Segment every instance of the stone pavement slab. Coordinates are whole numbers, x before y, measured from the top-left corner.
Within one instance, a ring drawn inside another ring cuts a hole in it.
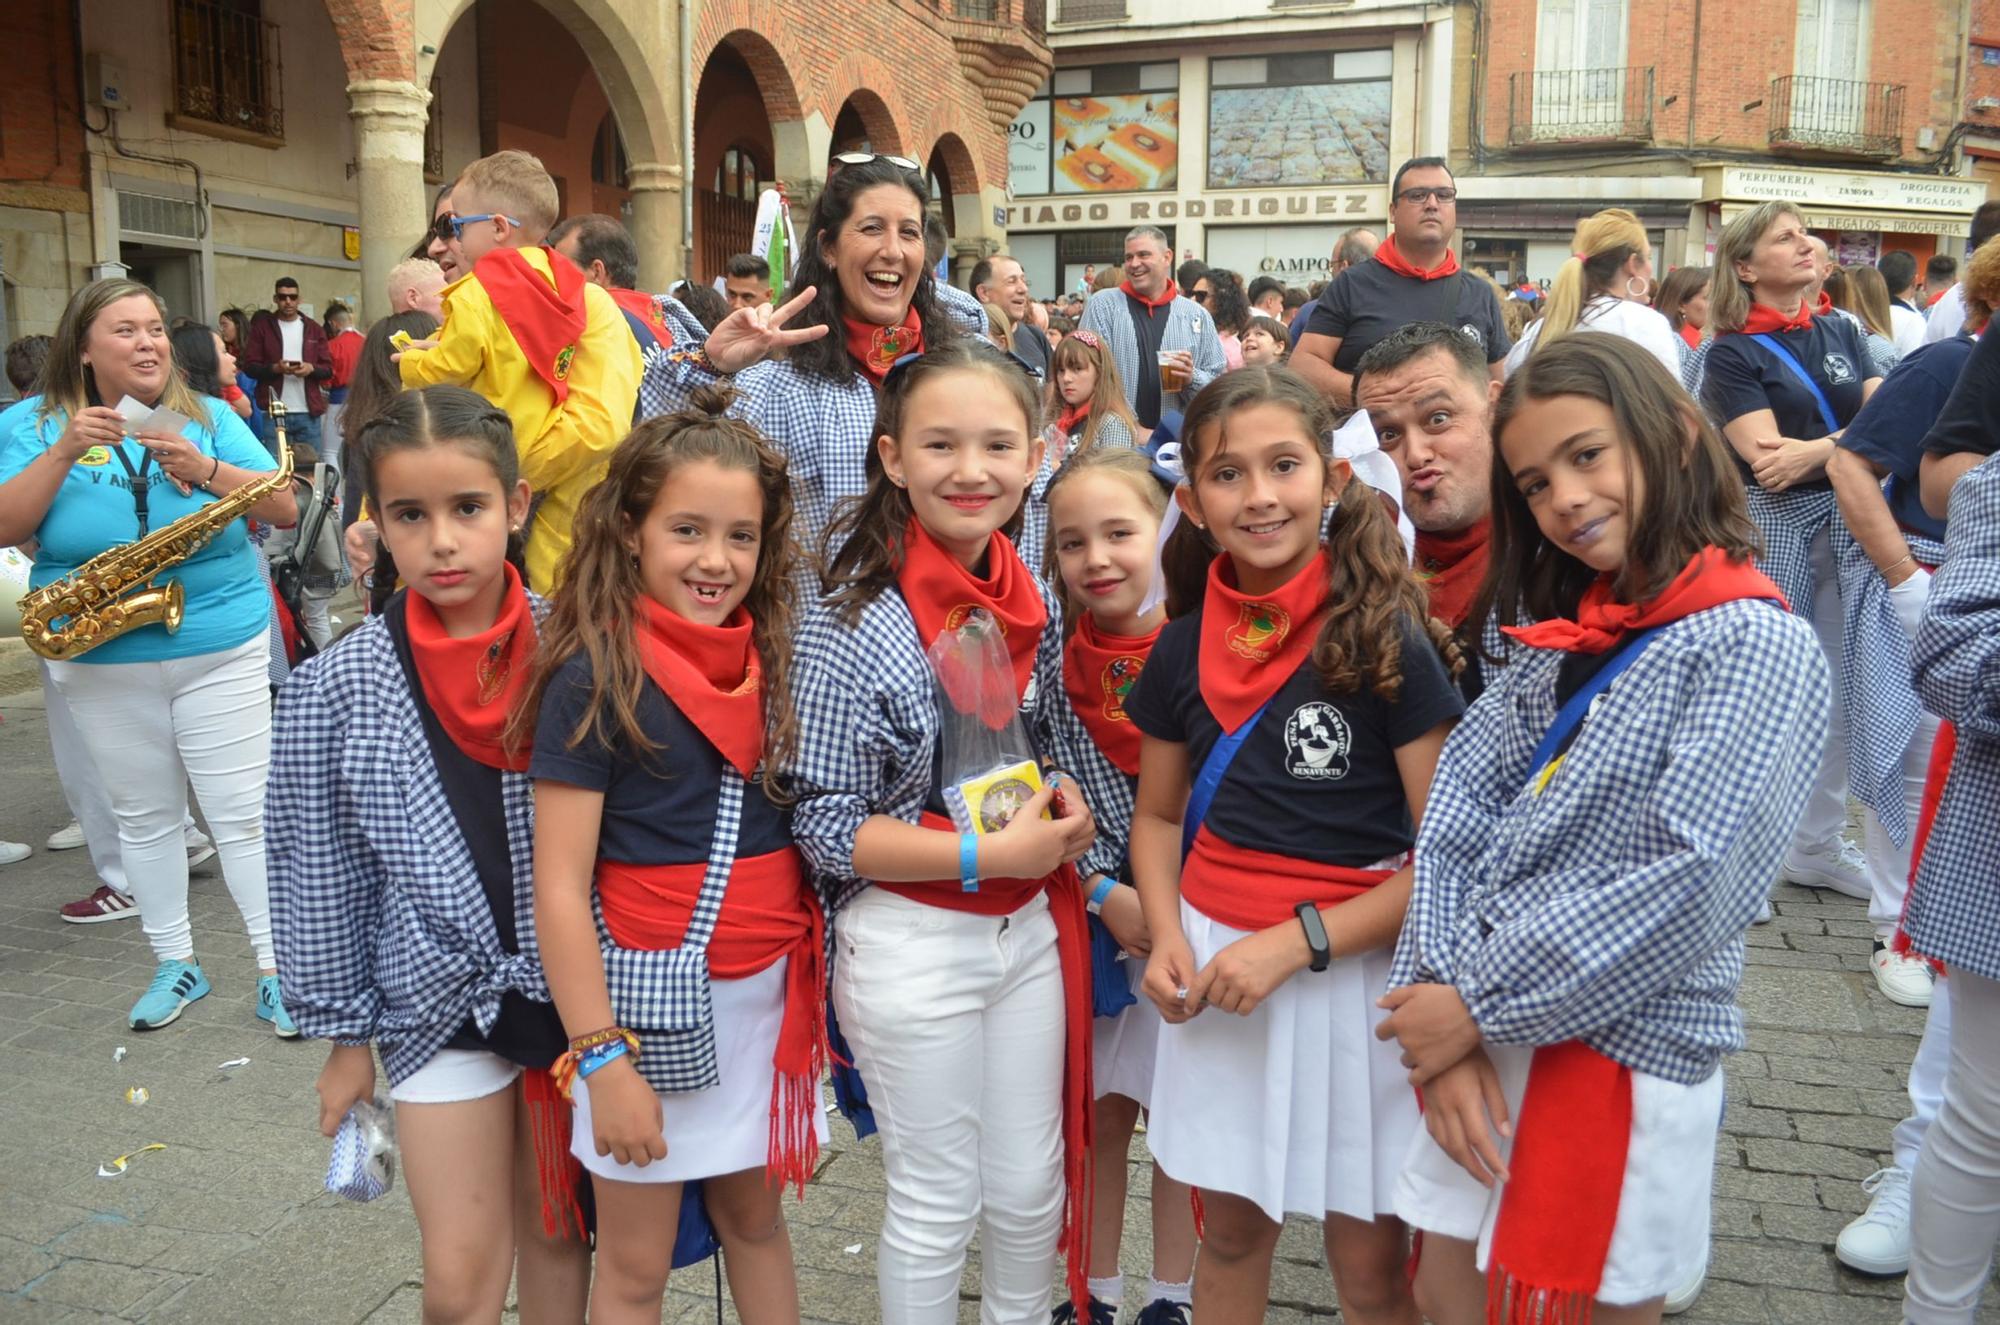
[[[415,1224],[402,1186],[371,1206],[347,1204],[320,1189],[327,1148],[314,1126],[319,1046],[279,1041],[253,1015],[255,972],[240,922],[213,865],[193,877],[196,946],[216,991],[161,1032],[130,1032],[123,1018],[153,966],[136,919],[82,927],[58,923],[54,907],[93,888],[85,852],[46,853],[40,843],[68,818],[50,765],[39,693],[0,699],[0,838],[32,842],[35,856],[0,873],[0,1150],[0,1322],[149,1321],[215,1325],[419,1321],[420,1263]],[[1882,1001],[1865,970],[1869,930],[1861,903],[1786,886],[1777,892],[1775,923],[1752,931],[1743,1003],[1751,1024],[1749,1050],[1729,1063],[1728,1113],[1717,1155],[1712,1275],[1687,1325],[1892,1325],[1900,1319],[1900,1280],[1872,1281],[1839,1268],[1830,1249],[1840,1226],[1867,1203],[1858,1182],[1886,1161],[1891,1126],[1904,1113],[1903,1080],[1923,1015]],[[873,1263],[883,1200],[879,1148],[837,1123],[817,1181],[790,1211],[806,1318],[863,1325],[877,1318]],[[1270,1322],[1326,1321],[1339,1317],[1314,1221],[1293,1220],[1281,1237]],[[716,1318],[711,1272],[704,1266],[675,1278],[662,1320],[700,1323]],[[1147,1270],[1144,1138],[1136,1147],[1122,1265],[1135,1278]],[[139,1155],[122,1178],[98,1178],[98,1164],[157,1140],[168,1149]],[[976,1246],[962,1291],[960,1320],[977,1321]],[[2000,1296],[1990,1292],[1982,1318],[2000,1322]],[[150,1091],[144,1106],[124,1100],[133,1085]]]

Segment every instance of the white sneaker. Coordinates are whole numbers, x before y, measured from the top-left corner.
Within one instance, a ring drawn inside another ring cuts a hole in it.
[[[1829,889],[1845,896],[1865,901],[1871,898],[1871,889],[1866,876],[1866,862],[1862,851],[1842,836],[1837,834],[1827,841],[1805,849],[1794,847],[1787,852],[1781,874],[1788,881],[1803,887]]]
[[[1771,901],[1767,896],[1760,904],[1759,911],[1752,923],[1756,925],[1762,925],[1770,923],[1774,919],[1774,914]]]
[[[1695,1303],[1705,1285],[1707,1262],[1705,1257],[1699,1270],[1690,1280],[1678,1286],[1664,1297],[1663,1315],[1676,1315],[1688,1311]]]
[[[1907,1272],[1910,1252],[1910,1175],[1897,1167],[1881,1169],[1862,1182],[1863,1191],[1872,1196],[1866,1211],[1847,1225],[1836,1238],[1836,1257],[1844,1266],[1864,1274],[1890,1277]]]
[[[1882,940],[1875,940],[1871,959],[1871,966],[1878,989],[1892,1002],[1905,1007],[1929,1008],[1933,996],[1933,972],[1921,957],[1899,953]]]
[[[29,858],[32,854],[32,849],[28,844],[4,841],[0,841],[0,865],[12,864]]]
[[[72,819],[67,825],[51,834],[46,841],[46,848],[51,851],[60,851],[78,848],[85,844],[85,837],[78,820]]]

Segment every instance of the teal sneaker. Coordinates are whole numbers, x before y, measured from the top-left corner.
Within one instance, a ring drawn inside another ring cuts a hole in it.
[[[133,1029],[148,1030],[161,1028],[176,1020],[189,1003],[208,994],[211,987],[198,965],[191,961],[170,960],[160,963],[146,991],[134,1005],[129,1016],[129,1024]]]
[[[274,974],[259,978],[256,1017],[273,1023],[275,1034],[281,1038],[297,1038],[300,1032],[284,1008],[281,998],[278,977]]]

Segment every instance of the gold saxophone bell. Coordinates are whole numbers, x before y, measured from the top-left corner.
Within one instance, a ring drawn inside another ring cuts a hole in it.
[[[264,499],[288,485],[294,472],[282,405],[274,400],[270,407],[277,444],[278,468],[263,479],[252,481],[132,543],[115,546],[83,563],[68,575],[21,598],[22,637],[34,654],[55,661],[72,659],[131,630],[158,624],[170,634],[177,633],[185,616],[185,591],[178,578],[156,585],[153,580],[195,554],[230,524]]]

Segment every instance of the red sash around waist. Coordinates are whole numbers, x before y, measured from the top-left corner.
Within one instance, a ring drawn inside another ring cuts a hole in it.
[[[783,1184],[802,1189],[816,1166],[817,1140],[813,1125],[821,1075],[826,1064],[824,919],[817,899],[807,884],[797,848],[736,859],[707,953],[712,978],[742,979],[767,969],[781,958],[789,957],[783,1015],[775,1053],[767,1168]],[[599,860],[595,882],[606,928],[619,947],[657,951],[681,945],[707,869],[705,863],[646,866]]]
[[[1182,866],[1180,892],[1189,905],[1213,921],[1251,933],[1293,920],[1295,907],[1303,901],[1324,907],[1353,899],[1394,875],[1394,870],[1352,868],[1328,865],[1236,846],[1215,835],[1205,825],[1198,829],[1191,853]]]
[[[1091,1080],[1091,963],[1087,913],[1081,884],[1074,867],[1066,864],[1044,879],[981,879],[978,893],[964,893],[957,880],[876,886],[906,898],[943,909],[990,916],[1010,915],[1046,890],[1056,931],[1058,956],[1062,971],[1066,1038],[1062,1097],[1065,1197],[1063,1233],[1060,1248],[1065,1260],[1071,1299],[1080,1309],[1088,1302],[1089,1228],[1089,1174],[1094,1092]],[[926,810],[919,819],[922,827],[956,833],[956,826],[948,817]]]

